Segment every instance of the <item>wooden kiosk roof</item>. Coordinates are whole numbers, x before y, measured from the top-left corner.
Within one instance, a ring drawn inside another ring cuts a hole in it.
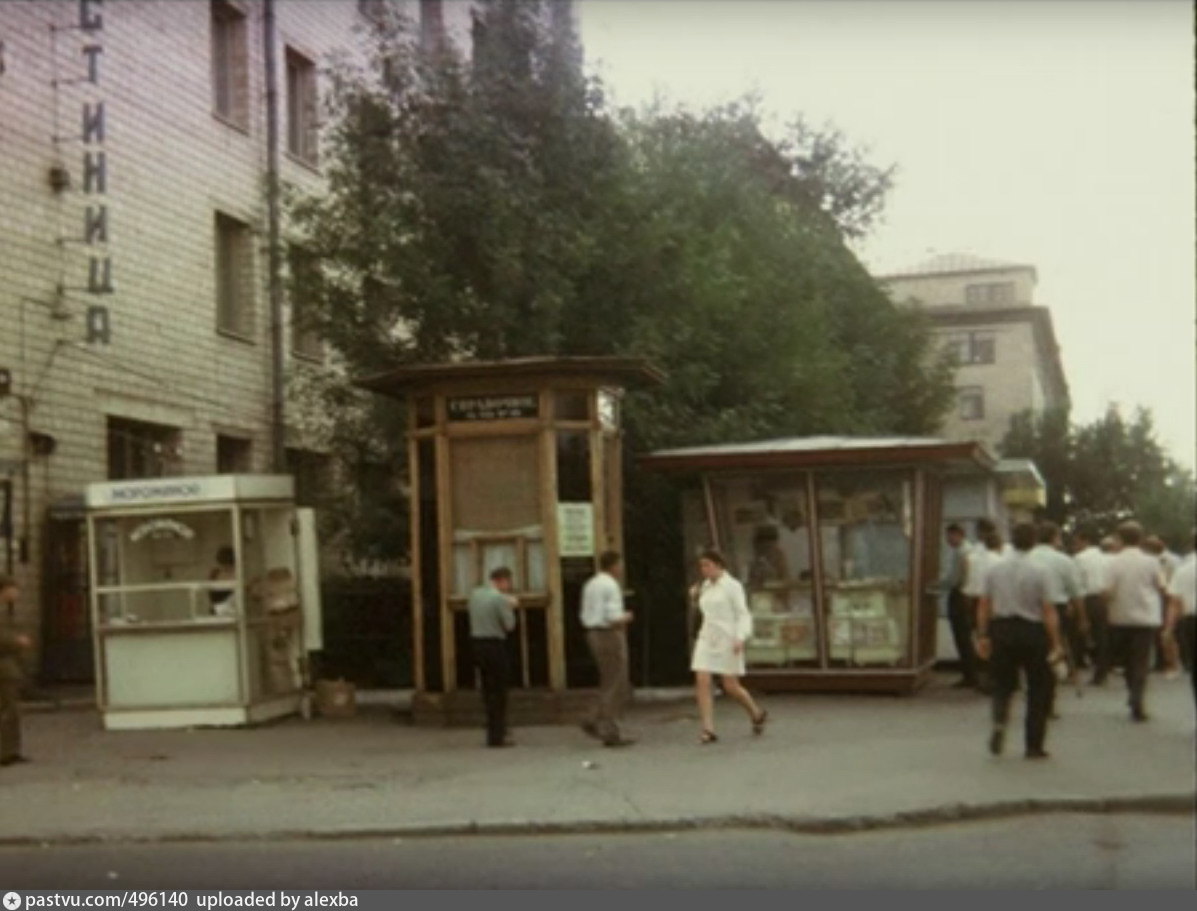
[[[467,361],[403,366],[380,374],[355,380],[353,385],[379,393],[397,397],[423,388],[461,381],[492,380],[500,381],[512,378],[587,377],[623,385],[659,385],[665,381],[665,374],[643,359],[619,357],[526,357],[492,361]]]
[[[875,438],[813,436],[787,438],[754,442],[660,450],[640,457],[638,461],[643,468],[665,472],[686,472],[719,470],[821,468],[871,465],[892,466],[935,463],[949,470],[993,471],[998,461],[980,442],[951,442],[938,439],[909,437]]]

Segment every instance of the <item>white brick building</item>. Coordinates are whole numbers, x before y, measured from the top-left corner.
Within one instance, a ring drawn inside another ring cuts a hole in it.
[[[85,484],[107,478],[272,469],[273,343],[267,260],[267,88],[264,32],[267,3],[257,0],[81,0],[74,2],[6,2],[0,5],[0,113],[4,126],[0,205],[0,368],[11,375],[10,394],[0,398],[0,479],[11,519],[0,530],[0,573],[14,572],[25,594],[14,623],[43,644],[49,677],[86,676],[86,616],[79,594],[78,521],[69,517],[54,525],[52,542],[45,546],[50,513],[67,516]],[[280,133],[279,178],[309,189],[320,181],[317,122],[320,63],[334,50],[354,50],[379,0],[275,0],[277,93]],[[468,4],[401,3],[431,27],[444,18],[454,34],[468,21]],[[283,326],[285,370],[320,353],[318,345]],[[302,473],[319,459],[292,430],[285,433],[288,461]]]
[[[878,277],[897,303],[924,307],[938,339],[955,353],[957,398],[953,409],[945,418],[941,433],[947,438],[979,440],[996,450],[1007,432],[1011,417],[1027,409],[1037,412],[1069,405],[1069,393],[1049,308],[1035,305],[1033,294],[1037,276],[1033,266],[989,260],[950,253],[896,273]]]

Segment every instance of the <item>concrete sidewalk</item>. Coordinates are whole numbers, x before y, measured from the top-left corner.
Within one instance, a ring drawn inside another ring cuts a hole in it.
[[[606,750],[574,728],[539,727],[516,730],[517,749],[484,750],[480,731],[416,729],[377,707],[348,720],[291,720],[258,729],[108,733],[88,711],[33,713],[26,717],[26,751],[34,763],[0,770],[0,843],[118,840],[207,839],[673,828],[697,825],[783,826],[803,831],[832,831],[1031,811],[1146,809],[1191,812],[1194,796],[1194,709],[1188,680],[1166,681],[1154,675],[1148,692],[1153,721],[1139,726],[1128,721],[1120,680],[1077,697],[1072,690],[1062,692],[1048,743],[1053,759],[1030,763],[1021,758],[1021,728],[1012,729],[1005,757],[986,754],[987,701],[974,693],[948,689],[942,679],[914,697],[775,695],[764,700],[772,719],[766,735],[754,739],[739,708],[720,701],[720,743],[700,748],[692,703],[654,701],[634,708],[627,727],[640,743],[626,750]]]

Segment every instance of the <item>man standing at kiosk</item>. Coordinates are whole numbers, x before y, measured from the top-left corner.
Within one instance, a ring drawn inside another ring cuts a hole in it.
[[[598,699],[592,718],[581,726],[585,732],[602,740],[606,747],[629,746],[633,741],[622,736],[618,724],[622,709],[630,693],[626,630],[634,615],[624,609],[622,588],[617,577],[621,563],[620,554],[607,550],[599,557],[600,570],[585,585],[582,593],[581,622],[586,631],[587,641],[599,670],[600,684]]]
[[[475,588],[468,601],[469,620],[473,657],[481,678],[481,692],[486,716],[487,746],[494,748],[514,745],[507,735],[506,714],[508,674],[507,636],[515,628],[516,620],[514,609],[515,599],[511,594],[513,576],[511,570],[500,566],[490,573],[490,584]]]

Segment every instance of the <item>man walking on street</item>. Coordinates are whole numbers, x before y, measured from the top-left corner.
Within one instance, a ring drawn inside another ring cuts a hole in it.
[[[23,675],[20,661],[22,654],[30,648],[30,639],[12,630],[14,604],[20,593],[15,581],[9,576],[0,576],[0,605],[4,610],[4,615],[0,619],[0,766],[8,766],[29,760],[21,754],[20,690]]]
[[[481,691],[486,717],[487,746],[494,748],[514,745],[507,733],[506,715],[508,680],[508,636],[517,623],[513,607],[517,601],[511,594],[513,576],[511,570],[500,566],[490,573],[490,584],[477,587],[471,594],[468,603],[472,654],[480,675]]]
[[[587,581],[582,593],[580,619],[586,631],[587,641],[599,671],[599,692],[593,715],[581,726],[586,733],[601,740],[606,747],[629,746],[633,741],[621,735],[619,721],[623,707],[630,695],[626,629],[634,616],[624,608],[622,588],[618,578],[621,565],[620,554],[608,550],[599,557],[600,571]]]
[[[1137,722],[1147,721],[1149,717],[1145,708],[1145,695],[1154,638],[1161,625],[1161,593],[1163,589],[1163,574],[1158,559],[1142,550],[1143,529],[1139,523],[1131,521],[1120,525],[1117,533],[1124,547],[1108,564],[1107,589],[1112,650],[1124,657],[1131,718]]]
[[[973,642],[973,633],[975,622],[970,603],[963,590],[968,560],[965,543],[965,535],[961,526],[954,523],[946,528],[946,547],[943,554],[943,570],[940,584],[941,590],[946,592],[948,617],[953,638],[961,666],[962,678],[954,684],[954,688],[974,688],[978,685],[977,662]]]
[[[1110,652],[1108,614],[1105,599],[1107,558],[1097,546],[1097,534],[1091,526],[1085,525],[1078,529],[1075,536],[1076,551],[1073,558],[1078,573],[1083,601],[1084,612],[1088,625],[1092,647],[1091,656],[1094,670],[1090,683],[1094,686],[1103,686],[1110,671]]]
[[[1193,542],[1195,549],[1180,565],[1173,575],[1169,586],[1170,606],[1166,629],[1170,632],[1177,631],[1182,658],[1190,674],[1195,702],[1197,702],[1197,534]]]
[[[1060,651],[1059,619],[1049,596],[1049,580],[1046,570],[1029,556],[1036,539],[1034,526],[1021,522],[1013,531],[1014,552],[989,570],[978,614],[978,655],[990,661],[993,677],[992,730],[988,743],[991,754],[1002,753],[1012,694],[1016,689],[1020,669],[1025,673],[1027,684],[1025,730],[1025,758],[1046,759],[1045,741],[1051,699],[1055,683],[1050,666],[1051,657]]]
[[[992,520],[983,518],[977,522],[979,540],[968,555],[965,581],[962,590],[968,601],[969,616],[975,622],[980,600],[984,593],[984,585],[989,569],[1003,558],[1003,542]],[[990,670],[987,661],[982,661],[977,657],[975,663],[978,689],[984,693],[991,694]]]
[[[1081,590],[1075,563],[1061,550],[1061,536],[1059,528],[1055,523],[1044,521],[1038,527],[1038,543],[1031,552],[1031,557],[1048,573],[1048,597],[1058,615],[1061,641],[1067,663],[1070,680],[1074,680],[1079,671],[1083,651],[1082,622],[1079,617]],[[1049,717],[1057,718],[1053,687],[1053,698],[1050,704]]]

